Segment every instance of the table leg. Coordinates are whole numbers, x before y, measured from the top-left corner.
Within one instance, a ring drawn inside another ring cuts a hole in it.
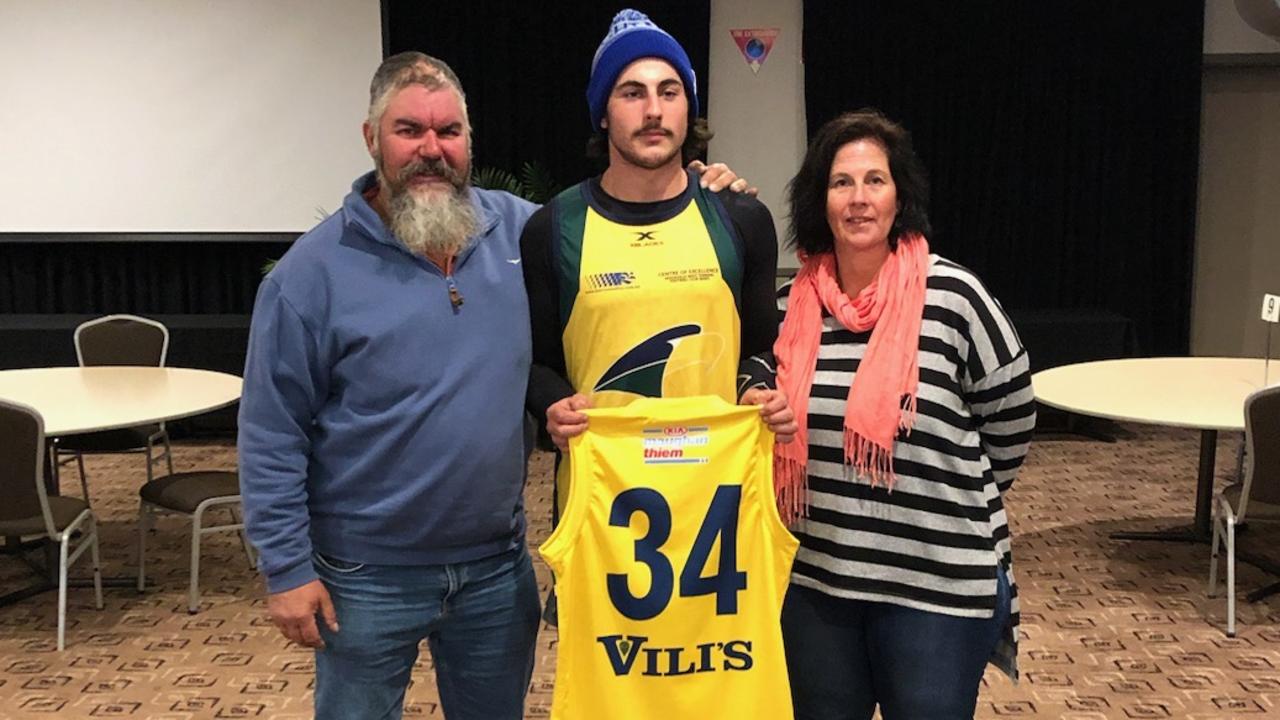
[[[1195,530],[1206,542],[1210,539],[1211,531],[1211,506],[1212,500],[1216,450],[1218,435],[1217,430],[1202,430],[1201,437],[1200,459],[1194,520]]]
[[[8,606],[43,593],[56,588],[45,582],[38,582],[35,584],[0,596],[0,607]]]
[[[1280,582],[1278,582],[1258,589],[1250,593],[1246,596],[1246,600],[1251,603],[1258,602],[1270,596],[1280,592]]]
[[[11,605],[39,594],[57,589],[58,561],[57,545],[46,538],[23,543],[20,538],[5,538],[6,544],[4,550],[6,554],[20,555],[24,552],[39,549],[44,557],[44,565],[24,559],[34,570],[35,578],[33,584],[15,591],[0,595],[0,607]],[[132,588],[136,587],[136,577],[128,576],[102,576],[102,587],[119,587]],[[68,577],[68,587],[80,588],[93,586],[92,577]]]
[[[1197,480],[1194,521],[1192,525],[1155,531],[1129,531],[1111,533],[1111,539],[1189,542],[1208,543],[1211,539],[1211,509],[1217,438],[1217,430],[1202,430],[1201,435],[1199,472]]]
[[[1236,557],[1238,563],[1247,563],[1273,576],[1280,576],[1280,566],[1267,555],[1260,555],[1237,548]],[[1280,582],[1275,582],[1254,590],[1246,596],[1246,600],[1251,603],[1255,603],[1280,592]],[[1238,537],[1245,526],[1237,526],[1236,532]]]

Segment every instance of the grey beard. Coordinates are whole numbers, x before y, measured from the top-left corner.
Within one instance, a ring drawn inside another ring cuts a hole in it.
[[[456,255],[466,248],[478,225],[475,209],[465,188],[457,192],[433,193],[425,197],[420,197],[409,191],[396,192],[391,199],[389,210],[391,231],[414,254],[424,256],[447,256]]]

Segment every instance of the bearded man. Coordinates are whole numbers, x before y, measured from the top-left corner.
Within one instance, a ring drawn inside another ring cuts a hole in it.
[[[428,639],[442,704],[449,720],[520,718],[532,669],[539,611],[538,591],[525,543],[523,405],[530,362],[530,338],[518,243],[519,232],[535,206],[512,195],[470,187],[470,126],[461,85],[446,64],[418,52],[387,58],[373,78],[364,138],[377,170],[356,179],[340,210],[301,237],[261,284],[254,310],[239,422],[240,475],[247,529],[260,553],[270,615],[287,639],[316,649],[315,716],[325,718],[399,717],[421,639]]]

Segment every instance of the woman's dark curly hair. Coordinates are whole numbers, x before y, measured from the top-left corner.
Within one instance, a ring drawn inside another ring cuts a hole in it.
[[[905,233],[918,233],[927,237],[932,233],[928,217],[929,187],[926,169],[913,150],[909,132],[873,108],[865,108],[854,112],[845,113],[823,125],[811,142],[799,170],[788,186],[790,221],[787,243],[790,248],[799,249],[810,255],[833,251],[834,240],[826,215],[830,170],[836,153],[846,144],[859,140],[873,140],[885,149],[896,191],[899,208],[889,235],[890,248],[896,250],[898,238]]]

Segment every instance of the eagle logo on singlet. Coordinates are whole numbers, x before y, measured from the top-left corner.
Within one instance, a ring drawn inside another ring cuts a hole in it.
[[[663,379],[667,364],[676,345],[684,338],[700,333],[702,328],[697,324],[683,324],[666,329],[642,341],[627,351],[606,370],[593,388],[593,392],[610,390],[627,392],[646,397],[662,397]]]

